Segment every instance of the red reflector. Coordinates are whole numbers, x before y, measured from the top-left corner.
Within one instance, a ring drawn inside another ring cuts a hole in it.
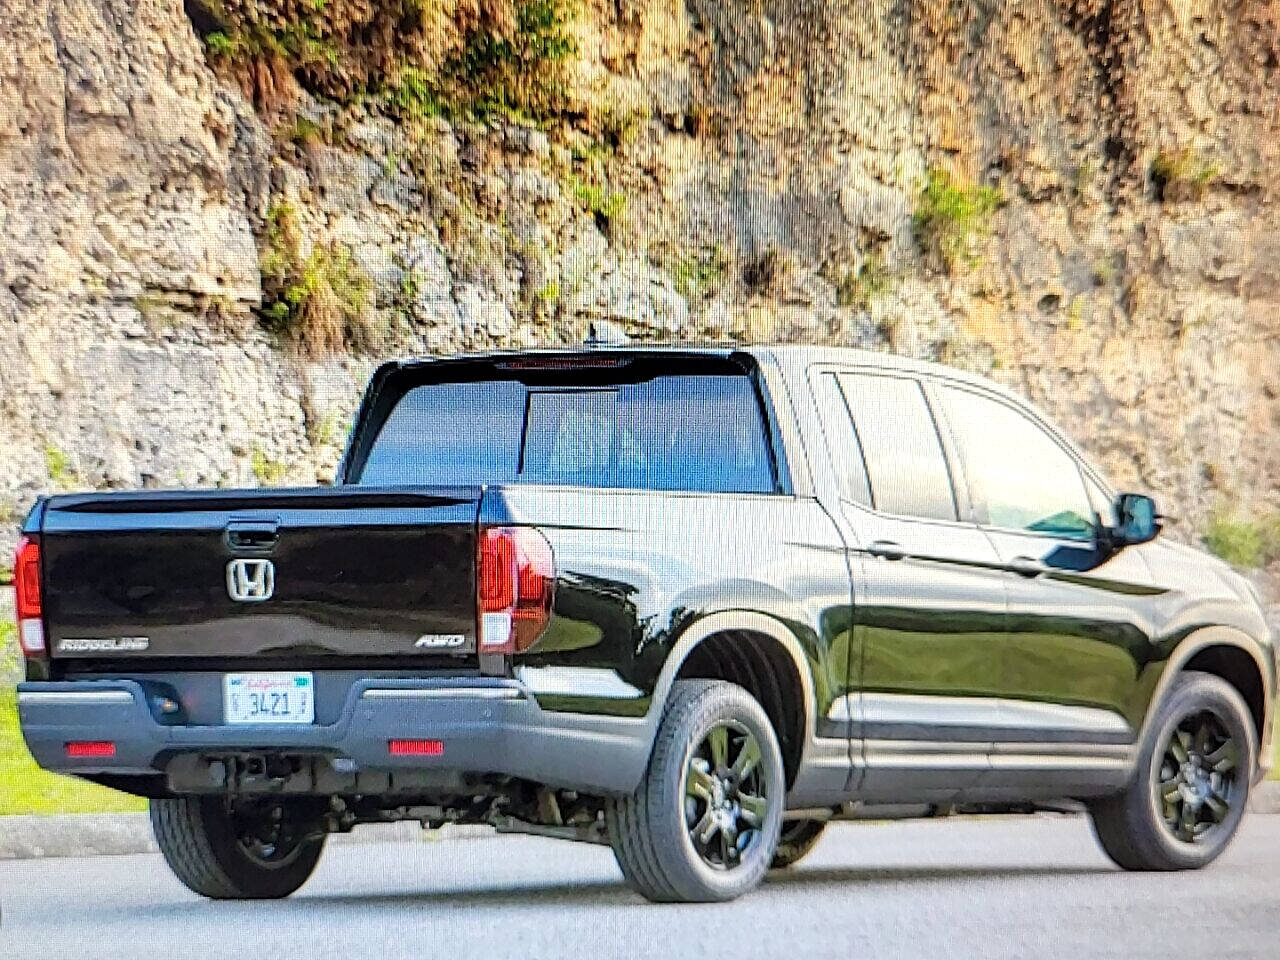
[[[444,754],[444,743],[440,740],[418,739],[396,739],[388,741],[388,751],[391,756],[439,756]]]
[[[107,758],[114,757],[116,752],[116,746],[114,742],[108,741],[82,741],[80,742],[68,742],[65,746],[66,755],[70,758]]]

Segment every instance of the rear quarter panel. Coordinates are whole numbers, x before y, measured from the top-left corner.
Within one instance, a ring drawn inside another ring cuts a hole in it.
[[[850,612],[850,583],[843,545],[832,521],[815,500],[784,495],[697,494],[522,486],[489,490],[482,505],[482,523],[534,523],[548,536],[555,554],[558,575],[552,622],[536,648],[517,659],[517,674],[533,688],[542,707],[552,710],[638,716],[648,712],[662,671],[682,633],[703,617],[730,610],[764,614],[784,624],[802,646],[816,697],[816,716],[824,717],[834,700],[846,694]]]

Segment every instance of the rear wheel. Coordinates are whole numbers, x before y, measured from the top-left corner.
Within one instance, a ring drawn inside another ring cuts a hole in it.
[[[247,802],[234,805],[223,797],[185,797],[150,801],[150,818],[160,851],[176,877],[193,892],[214,899],[275,899],[285,897],[297,890],[311,875],[323,850],[325,835],[315,833],[315,819],[295,805],[274,800],[267,802]]]
[[[827,823],[822,820],[798,820],[785,823],[781,832],[780,839],[771,864],[771,869],[783,869],[791,866],[809,854],[821,838]]]
[[[606,813],[610,841],[627,882],[647,899],[662,902],[701,902],[730,900],[754,888],[766,873],[777,846],[786,791],[780,748],[768,718],[756,700],[743,688],[721,681],[685,680],[674,683],[644,779],[634,795],[610,801]]]
[[[1245,810],[1257,749],[1257,739],[1250,713],[1240,694],[1220,677],[1190,671],[1176,680],[1141,750],[1136,776],[1122,794],[1093,803],[1090,809],[1094,830],[1104,850],[1116,864],[1130,870],[1175,870],[1201,868],[1214,860],[1231,841]]]

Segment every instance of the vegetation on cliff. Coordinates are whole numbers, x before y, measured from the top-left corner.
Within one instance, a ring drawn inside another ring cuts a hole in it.
[[[411,115],[488,116],[497,113],[539,119],[557,114],[565,106],[562,67],[574,48],[566,29],[569,13],[564,0],[352,0],[193,0],[188,6],[213,66],[236,80],[265,113],[289,108],[298,89],[339,102],[365,98],[390,111]]]
[[[299,229],[296,210],[288,203],[278,203],[269,210],[260,263],[264,289],[263,320],[268,329],[309,356],[317,357],[341,351],[365,351],[376,349],[381,340],[372,308],[370,282],[347,249],[337,242],[314,243],[304,256],[304,239]]]
[[[1237,567],[1248,568],[1266,567],[1280,559],[1280,513],[1268,513],[1259,517],[1244,517],[1234,510],[1220,509],[1210,517],[1202,538],[1204,545],[1213,553]]]

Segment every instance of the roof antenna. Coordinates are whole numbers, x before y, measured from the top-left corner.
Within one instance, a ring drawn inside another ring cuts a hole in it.
[[[614,346],[630,344],[632,340],[619,325],[606,320],[593,320],[589,324],[585,345],[593,347],[600,346]]]

